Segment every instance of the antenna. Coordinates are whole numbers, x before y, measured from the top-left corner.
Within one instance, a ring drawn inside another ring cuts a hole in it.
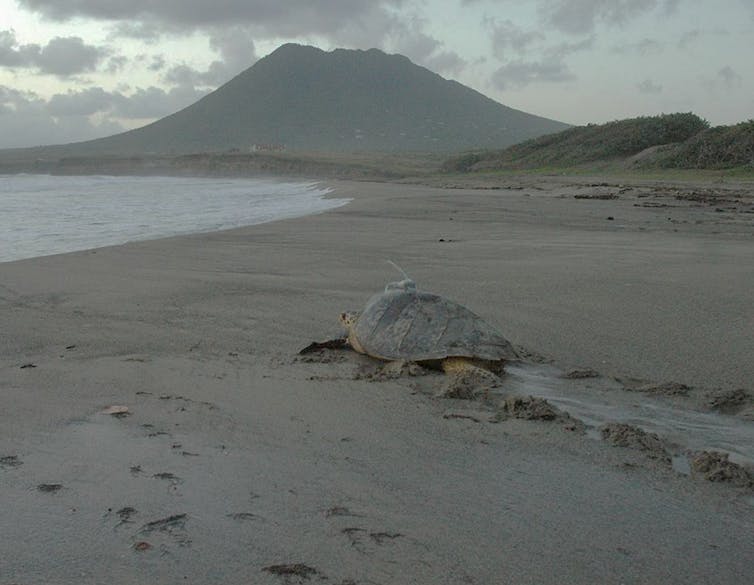
[[[396,270],[400,272],[403,277],[404,280],[412,280],[401,267],[391,260],[387,260],[386,262],[396,269]]]
[[[385,292],[396,290],[416,292],[416,283],[407,275],[403,269],[391,260],[387,260],[388,263],[401,273],[403,280],[396,282],[388,283],[385,288]]]

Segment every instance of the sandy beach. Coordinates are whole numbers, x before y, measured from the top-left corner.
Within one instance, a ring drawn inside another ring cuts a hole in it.
[[[754,237],[754,186],[750,183],[678,184],[528,176],[467,189],[381,183],[332,182],[333,196],[353,199],[349,204],[323,214],[215,233],[185,236],[0,264],[0,583],[282,583],[383,584],[744,583],[754,564],[754,492],[746,480],[754,421]],[[398,276],[385,260],[397,262],[422,288],[459,301],[499,328],[526,359],[486,400],[440,398],[443,374],[425,371],[394,377],[369,358],[339,349],[297,355],[309,343],[339,336],[338,313],[356,308]],[[714,475],[692,465],[697,451],[708,447],[692,425],[669,424],[656,440],[613,441],[591,421],[556,415],[552,421],[500,415],[499,404],[512,394],[538,396],[537,379],[562,390],[561,409],[568,403],[569,371],[580,400],[631,409],[636,404],[734,428],[730,450],[743,466]],[[117,416],[102,412],[113,405],[129,409]]]

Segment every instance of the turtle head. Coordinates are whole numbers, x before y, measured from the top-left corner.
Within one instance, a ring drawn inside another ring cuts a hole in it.
[[[351,327],[355,324],[358,319],[361,313],[357,311],[346,311],[339,314],[339,319],[340,323],[344,326],[345,329],[350,331]]]

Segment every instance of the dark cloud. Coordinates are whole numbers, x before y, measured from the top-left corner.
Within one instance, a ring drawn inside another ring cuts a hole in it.
[[[637,84],[637,87],[640,92],[644,94],[660,94],[663,90],[663,86],[649,79],[647,79]]]
[[[541,0],[540,11],[545,22],[564,32],[574,34],[583,34],[592,32],[596,25],[601,22],[613,25],[622,25],[644,13],[660,8],[666,14],[671,13],[676,10],[680,0]]]
[[[538,61],[514,61],[504,64],[493,73],[491,80],[493,85],[498,89],[503,90],[523,87],[533,83],[570,81],[576,78],[563,61],[557,57]]]
[[[154,33],[156,25],[172,30],[206,28],[230,25],[246,24],[268,32],[268,36],[294,36],[304,34],[331,35],[356,23],[366,26],[387,9],[402,6],[407,0],[320,0],[316,2],[309,0],[288,0],[284,2],[272,2],[268,0],[217,0],[210,2],[202,0],[17,0],[20,6],[55,21],[65,21],[79,16],[122,23],[127,26],[119,25],[121,32],[141,35]]]
[[[111,53],[108,49],[87,44],[79,37],[56,37],[43,46],[36,44],[19,45],[12,30],[0,31],[0,66],[12,68],[23,68],[36,69],[38,73],[56,75],[62,77],[66,77],[95,70],[100,62]]]
[[[42,48],[35,63],[41,72],[62,76],[68,76],[83,72],[95,70],[98,63],[109,54],[109,50],[87,44],[79,37],[57,37],[49,41],[46,46]]]

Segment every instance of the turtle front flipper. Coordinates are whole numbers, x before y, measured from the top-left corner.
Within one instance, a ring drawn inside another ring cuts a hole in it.
[[[441,360],[441,366],[447,377],[442,394],[445,398],[472,399],[487,394],[490,388],[501,385],[501,378],[474,359],[462,357],[449,357]]]

